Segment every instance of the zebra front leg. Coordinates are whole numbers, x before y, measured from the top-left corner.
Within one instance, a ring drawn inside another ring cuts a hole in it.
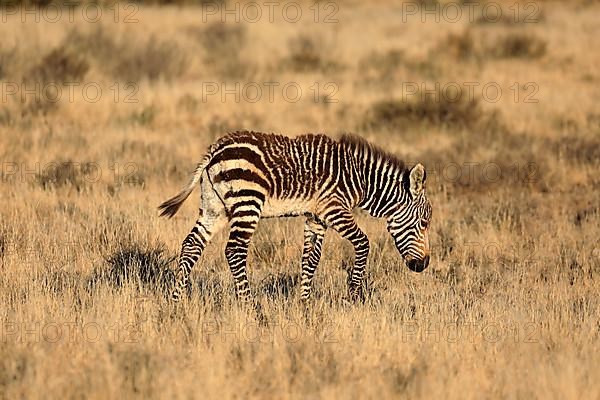
[[[188,286],[190,273],[193,267],[201,255],[206,246],[214,234],[220,230],[225,224],[226,220],[224,216],[216,215],[208,215],[200,218],[187,236],[183,242],[178,264],[178,268],[175,286],[172,293],[172,297],[173,301],[178,302],[182,294]]]
[[[369,242],[365,233],[358,227],[350,210],[342,208],[334,208],[328,210],[325,214],[324,219],[328,226],[334,229],[343,237],[351,242],[355,251],[355,258],[349,282],[349,293],[350,299],[354,301],[359,300],[364,301],[363,285],[364,273],[369,252]]]
[[[312,218],[308,218],[305,224],[304,231],[304,242],[302,260],[301,294],[301,300],[306,301],[310,298],[312,287],[312,280],[320,260],[324,235],[326,231],[326,226]]]

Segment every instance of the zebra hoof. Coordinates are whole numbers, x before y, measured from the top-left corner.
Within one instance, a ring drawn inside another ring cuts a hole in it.
[[[181,295],[179,291],[174,291],[171,296],[171,299],[173,303],[179,303],[181,300]]]
[[[361,286],[354,286],[350,288],[349,293],[349,299],[354,303],[360,302],[363,303],[365,302],[365,297]]]

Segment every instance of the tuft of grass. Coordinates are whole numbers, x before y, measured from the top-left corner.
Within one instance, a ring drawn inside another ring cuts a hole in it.
[[[600,164],[600,142],[595,139],[586,138],[573,135],[569,135],[553,140],[552,146],[557,154],[563,156],[571,162],[575,164],[589,164],[596,165]]]
[[[59,104],[57,96],[56,101],[54,96],[46,92],[49,84],[59,85],[69,82],[81,82],[88,71],[90,66],[86,58],[72,51],[64,46],[59,46],[43,56],[41,60],[28,71],[24,77],[24,83],[30,87],[34,84],[36,93],[42,94],[34,97],[25,104],[23,108],[24,114],[35,115],[46,114],[57,109]]]
[[[461,96],[456,100],[447,98],[446,94],[440,93],[434,95],[423,95],[419,93],[406,99],[389,99],[377,101],[371,105],[364,115],[362,125],[363,129],[381,130],[405,130],[408,125],[423,124],[461,128],[473,128],[484,120],[484,114],[475,98],[469,99],[465,96]]]
[[[434,78],[438,76],[440,72],[439,66],[434,61],[436,57],[430,57],[425,60],[416,60],[406,56],[404,51],[400,49],[391,49],[384,52],[371,52],[360,60],[358,64],[358,69],[365,82],[369,85],[378,84],[384,90],[393,88],[392,83],[396,84],[401,79],[406,79],[406,71],[410,71],[411,75],[416,73],[428,78]]]
[[[449,33],[436,49],[436,50],[446,54],[458,60],[464,61],[467,60],[479,59],[480,57],[479,51],[477,47],[477,43],[471,31],[468,29],[459,33]]]
[[[130,115],[128,119],[130,122],[136,125],[147,126],[152,124],[158,112],[157,106],[152,105],[148,105],[137,111],[133,111]]]
[[[26,376],[28,372],[31,368],[33,363],[30,352],[22,351],[9,350],[11,346],[7,346],[3,343],[0,347],[0,390],[4,390],[12,385],[16,382],[22,381]]]
[[[89,184],[93,182],[98,171],[92,162],[78,163],[70,161],[60,161],[49,163],[41,171],[36,174],[36,180],[41,187],[45,190],[66,187],[71,187],[78,191],[84,190]]]
[[[230,79],[245,78],[252,74],[254,70],[254,64],[248,60],[244,59],[242,55],[247,42],[247,30],[244,25],[219,23],[212,23],[202,30],[195,27],[187,29],[199,40],[205,51],[204,63],[215,73],[224,78]]]
[[[10,64],[16,56],[17,52],[17,47],[15,46],[8,49],[4,48],[0,48],[0,79],[4,78],[4,77],[8,76],[10,68]]]
[[[42,292],[54,295],[59,295],[67,291],[76,289],[82,281],[82,274],[76,271],[74,272],[61,269],[56,270],[49,270],[42,274],[36,281],[36,285],[39,285]]]
[[[283,61],[283,65],[287,67],[293,71],[298,73],[319,71],[324,72],[341,69],[341,65],[330,58],[331,51],[322,39],[314,35],[308,34],[299,34],[288,41],[289,55]]]
[[[300,274],[298,273],[289,274],[285,273],[271,274],[271,273],[264,277],[258,286],[258,292],[265,294],[269,298],[281,297],[286,298],[294,293],[300,281]]]
[[[8,250],[9,243],[7,238],[3,232],[0,232],[0,260],[3,259]]]
[[[98,67],[118,79],[136,82],[145,79],[152,81],[162,79],[166,81],[172,81],[182,76],[188,68],[188,57],[175,41],[157,38],[153,36],[142,39],[125,40],[112,37],[101,25],[86,32],[73,29],[64,41],[64,46],[87,56],[94,61]],[[114,56],[119,53],[119,57]]]
[[[145,398],[152,398],[155,391],[156,382],[155,379],[156,372],[160,367],[160,363],[155,352],[153,352],[137,349],[126,348],[124,349],[116,349],[112,354],[113,361],[118,367],[121,372],[119,379],[121,386],[121,391],[129,393],[135,393]]]
[[[544,40],[530,33],[522,33],[512,32],[499,37],[492,46],[488,47],[487,52],[489,56],[496,58],[510,58],[533,59],[539,58],[545,55],[547,50],[547,42]]]
[[[125,56],[118,59],[113,68],[114,75],[122,79],[129,81],[139,81],[143,79],[147,79],[151,81],[162,79],[168,81],[176,79],[182,76],[187,69],[188,61],[184,51],[180,49],[176,42],[168,40],[160,40],[154,37],[150,37],[145,42],[135,44],[127,42],[120,45],[122,51]]]
[[[37,83],[41,85],[52,82],[54,83],[79,82],[84,78],[89,69],[89,64],[86,59],[64,46],[60,46],[47,53],[41,60],[41,61],[32,68],[27,76],[26,80]]]
[[[177,256],[167,256],[164,246],[160,243],[138,242],[132,242],[120,246],[105,258],[105,267],[96,270],[89,279],[87,287],[93,287],[99,284],[105,284],[120,288],[128,284],[135,285],[165,292],[174,284],[174,273],[167,267]]]
[[[78,29],[71,29],[63,41],[64,46],[71,49],[79,54],[83,54],[92,59],[98,62],[104,62],[105,65],[110,63],[114,54],[119,51],[119,47],[114,37],[101,25],[97,25],[90,29],[85,31]]]

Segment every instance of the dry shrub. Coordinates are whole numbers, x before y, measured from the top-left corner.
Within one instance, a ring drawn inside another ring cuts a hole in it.
[[[4,108],[0,109],[0,126],[7,126],[12,125],[15,121],[15,120],[12,114],[8,109],[9,108]]]
[[[255,69],[254,63],[244,59],[242,54],[247,42],[247,31],[245,26],[238,24],[212,23],[205,28],[200,30],[195,27],[187,29],[198,38],[205,51],[204,63],[216,73],[220,76],[233,79],[246,77],[252,74]]]
[[[375,79],[382,80],[385,78],[392,78],[398,69],[407,61],[404,52],[399,49],[392,49],[385,52],[372,52],[359,61],[358,67],[362,76],[367,80]]]
[[[118,366],[120,373],[119,379],[123,393],[134,393],[144,398],[152,398],[155,391],[156,382],[155,378],[157,369],[158,371],[161,364],[155,352],[152,352],[126,347],[122,349],[115,349],[112,353],[113,362]]]
[[[479,195],[510,188],[516,192],[535,189],[542,192],[547,191],[552,177],[552,148],[545,140],[529,136],[522,132],[510,133],[501,122],[496,122],[495,127],[481,128],[462,130],[459,138],[452,145],[437,151],[427,150],[416,157],[432,171],[430,184],[434,187],[441,188],[451,196],[458,194],[469,194]],[[493,154],[489,155],[491,149],[496,149]],[[486,154],[485,159],[480,154]],[[485,117],[481,120],[490,119]]]
[[[84,54],[90,58],[94,59],[101,62],[108,62],[113,59],[119,50],[114,38],[104,29],[102,25],[98,25],[87,31],[73,29],[65,36],[64,43],[65,46],[72,49],[80,54]]]
[[[15,57],[17,51],[16,46],[10,49],[3,49],[5,48],[0,49],[0,79],[4,78],[4,77],[8,76],[11,62]]]
[[[80,163],[69,161],[56,162],[48,163],[41,171],[36,174],[36,180],[41,187],[45,190],[63,187],[71,187],[78,191],[82,191],[91,183],[96,179],[98,171],[97,166],[91,162]]]
[[[135,125],[146,126],[151,125],[155,119],[158,112],[156,106],[152,105],[149,105],[144,107],[139,110],[134,111],[128,116],[127,121]]]
[[[390,82],[394,81],[398,78],[405,79],[399,75],[404,72],[403,68],[407,70],[411,73],[417,73],[429,78],[434,78],[439,75],[440,70],[434,62],[435,58],[431,57],[427,60],[416,60],[406,57],[404,51],[397,49],[391,49],[385,52],[372,52],[360,60],[358,64],[359,72],[362,80],[371,84],[375,82],[380,84],[384,87],[390,88]]]
[[[163,243],[153,243],[145,241],[131,241],[120,245],[117,249],[105,258],[106,266],[95,271],[89,279],[88,287],[92,288],[99,284],[105,284],[120,288],[127,284],[132,284],[164,292],[174,283],[174,273],[167,267],[176,257],[167,255]]]
[[[192,30],[198,37],[207,52],[233,56],[243,49],[247,40],[247,33],[246,28],[242,25],[230,25],[223,23],[212,23],[201,31]]]
[[[57,83],[74,82],[78,82],[82,80],[89,69],[89,64],[86,59],[64,46],[61,46],[54,49],[44,56],[40,62],[32,68],[26,78],[26,80],[42,84],[53,82]]]
[[[121,50],[119,54],[124,54],[124,56],[119,58],[113,68],[113,72],[115,76],[129,81],[138,81],[143,79],[154,80],[162,79],[167,80],[172,80],[180,77],[186,71],[188,63],[185,54],[174,41],[165,40],[165,41],[158,40],[154,37],[150,37],[145,43],[131,44],[128,42],[121,44]]]
[[[86,58],[72,51],[64,46],[59,46],[48,53],[35,65],[27,72],[23,78],[23,84],[30,89],[35,88],[36,95],[33,100],[28,100],[23,109],[23,115],[32,115],[45,114],[58,108],[60,98],[56,98],[51,94],[52,88],[47,84],[53,84],[59,86],[68,82],[81,82],[89,69],[89,64]]]
[[[544,40],[532,34],[526,33],[509,33],[497,39],[495,43],[487,48],[488,55],[497,58],[514,58],[533,59],[542,57],[546,53],[547,47],[547,42]]]
[[[269,274],[264,278],[263,278],[258,287],[258,292],[266,294],[270,298],[280,297],[285,298],[290,297],[294,292],[300,281],[300,274],[296,273],[289,274],[285,273],[279,273],[277,274]]]
[[[450,56],[458,60],[466,60],[479,59],[480,57],[478,47],[473,35],[470,30],[466,30],[459,33],[449,33],[443,41],[437,47],[436,52],[441,52]]]
[[[306,72],[321,71],[323,72],[335,70],[339,70],[341,66],[339,63],[330,59],[331,49],[325,43],[323,39],[314,35],[304,34],[300,34],[289,40],[289,56],[283,61],[283,65],[295,72]]]
[[[153,36],[143,39],[127,40],[123,38],[117,41],[107,33],[101,25],[87,32],[73,30],[65,39],[65,45],[91,57],[99,67],[116,78],[128,81],[139,81],[145,79],[152,81],[163,79],[168,81],[179,78],[187,69],[188,61],[184,51],[173,40],[160,40]],[[132,37],[127,35],[127,39]]]
[[[191,113],[196,112],[201,102],[194,96],[188,93],[187,93],[177,99],[177,109],[180,110]]]
[[[0,392],[4,393],[6,389],[22,381],[31,370],[34,362],[30,351],[16,351],[13,345],[4,341],[0,345]]]
[[[362,124],[365,129],[404,130],[408,126],[416,124],[427,124],[461,128],[461,127],[472,128],[487,119],[480,107],[477,99],[467,99],[467,96],[461,96],[455,101],[450,99],[443,93],[439,92],[434,95],[423,95],[419,93],[407,99],[395,99],[376,101],[367,111]]]
[[[555,153],[564,157],[574,164],[600,164],[600,143],[598,140],[585,138],[578,136],[569,135],[553,140],[552,149]]]
[[[546,53],[547,47],[547,42],[531,33],[513,32],[498,36],[494,40],[485,35],[476,35],[472,33],[471,29],[467,29],[459,33],[449,33],[445,38],[435,49],[431,56],[434,57],[440,54],[445,54],[459,61],[470,61],[483,62],[486,58],[507,59],[513,58],[530,59],[534,59],[542,57]]]
[[[596,206],[591,206],[578,210],[575,214],[573,221],[576,226],[580,227],[584,224],[590,222],[588,223],[593,223],[597,220],[600,215],[600,209]]]

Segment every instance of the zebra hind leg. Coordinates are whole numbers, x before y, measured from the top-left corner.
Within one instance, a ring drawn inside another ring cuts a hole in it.
[[[326,230],[326,226],[318,222],[312,218],[308,218],[305,224],[304,231],[304,242],[302,258],[301,296],[301,300],[306,301],[310,298],[312,289],[312,280],[320,260],[323,241]]]
[[[175,286],[172,293],[172,300],[178,302],[189,283],[189,277],[192,269],[213,236],[225,226],[227,221],[225,209],[212,190],[203,190],[202,207],[199,218],[192,229],[183,242],[178,264]],[[210,189],[203,182],[202,189]]]

